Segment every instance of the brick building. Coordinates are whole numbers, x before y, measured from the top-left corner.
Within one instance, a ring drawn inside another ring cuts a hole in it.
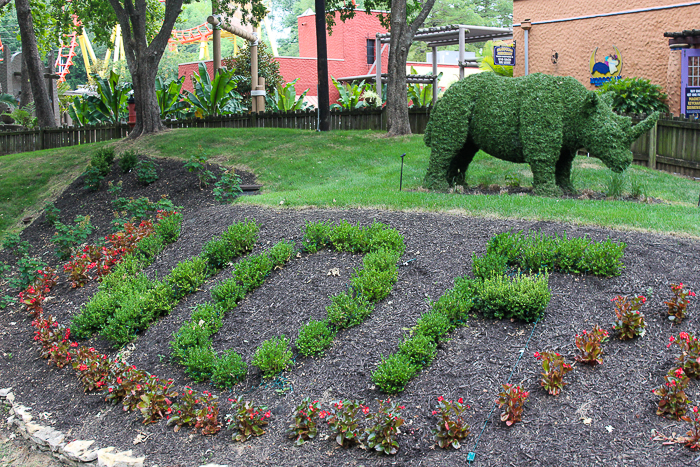
[[[673,114],[700,112],[700,105],[693,103],[692,95],[695,91],[700,102],[700,32],[690,30],[700,25],[700,1],[660,0],[514,0],[514,38],[516,42],[516,65],[514,71],[515,76],[538,72],[574,77],[592,89],[608,80],[627,77],[649,78],[654,84],[660,85],[669,96],[668,105]],[[690,107],[686,106],[690,97]]]

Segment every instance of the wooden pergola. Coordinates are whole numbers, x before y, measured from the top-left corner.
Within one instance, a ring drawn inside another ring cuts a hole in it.
[[[427,43],[428,47],[432,48],[432,75],[407,75],[407,83],[433,84],[433,105],[437,100],[438,91],[437,74],[437,48],[442,46],[459,45],[459,78],[464,79],[464,68],[478,66],[476,60],[466,60],[465,55],[465,44],[470,43],[485,42],[489,40],[509,40],[513,38],[513,28],[504,28],[464,25],[450,25],[446,26],[419,29],[414,37],[414,42],[419,41]],[[388,75],[381,70],[381,59],[384,48],[388,47],[391,39],[391,33],[376,34],[375,51],[375,61],[371,70],[377,68],[374,74],[346,77],[337,80],[345,82],[370,79],[377,83],[388,82]]]

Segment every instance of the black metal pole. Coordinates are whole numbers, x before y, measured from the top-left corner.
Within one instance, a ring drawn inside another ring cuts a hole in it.
[[[401,155],[401,162],[400,181],[400,187],[399,189],[401,192],[402,188],[402,176],[403,172],[404,158],[406,154],[407,153],[405,153]]]
[[[325,0],[315,0],[315,23],[317,46],[317,63],[318,85],[319,128],[319,131],[329,131],[330,127],[330,112],[328,74],[326,35]]]

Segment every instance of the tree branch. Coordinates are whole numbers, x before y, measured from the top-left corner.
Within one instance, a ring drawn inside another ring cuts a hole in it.
[[[5,7],[5,6],[11,2],[11,0],[0,0],[0,10]]]
[[[182,10],[183,0],[167,0],[163,24],[158,33],[149,46],[156,50],[164,50],[165,47],[172,34],[173,29],[178,17]]]
[[[417,31],[421,27],[435,4],[436,0],[427,0],[423,5],[421,10],[414,21],[410,24],[410,36],[408,44],[406,44],[410,46]]]

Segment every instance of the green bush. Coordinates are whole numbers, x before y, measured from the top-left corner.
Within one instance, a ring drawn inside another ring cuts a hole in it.
[[[311,222],[307,221],[305,225],[304,234],[302,240],[302,248],[309,253],[314,253],[326,247],[330,242],[331,226],[330,221],[322,222]]]
[[[209,335],[211,335],[219,331],[222,325],[222,321],[224,314],[224,310],[218,305],[210,303],[205,303],[197,306],[192,313],[190,321],[204,328]]]
[[[586,237],[569,239],[566,235],[550,237],[542,233],[528,232],[527,234],[520,231],[516,233],[511,231],[499,234],[490,239],[487,245],[487,254],[494,254],[506,257],[509,266],[520,269],[525,272],[536,273],[547,270],[558,270],[565,273],[583,273],[607,277],[619,275],[624,267],[621,260],[626,246],[625,242],[616,243],[608,239],[603,242],[595,242]]]
[[[115,157],[114,149],[111,147],[102,147],[96,151],[91,158],[91,163],[92,167],[99,168],[100,173],[103,177],[109,174],[111,166],[114,161]]]
[[[219,237],[212,239],[204,244],[202,248],[202,256],[207,262],[210,268],[215,271],[225,268],[234,257],[232,255],[227,241]]]
[[[176,213],[162,219],[155,224],[154,228],[157,234],[161,236],[165,244],[170,244],[175,242],[179,238],[183,217],[181,213]]]
[[[119,163],[120,167],[123,173],[127,173],[134,168],[138,161],[138,158],[136,152],[132,150],[128,150],[124,152],[120,155]]]
[[[227,171],[221,175],[220,180],[215,183],[213,190],[215,200],[221,203],[226,203],[236,198],[242,191],[240,184],[241,182],[240,176],[235,173],[231,173]]]
[[[496,253],[486,253],[485,255],[480,257],[475,254],[472,255],[472,273],[476,279],[483,280],[496,276],[505,274],[507,269],[507,264],[508,260],[506,257]]]
[[[432,309],[444,314],[448,319],[452,328],[467,321],[469,314],[473,307],[477,288],[477,282],[466,278],[457,278],[453,289],[447,290],[437,301],[432,304]]]
[[[246,258],[236,264],[232,276],[245,287],[247,291],[251,291],[262,285],[266,277],[273,270],[273,263],[265,252],[260,254]]]
[[[404,390],[405,386],[418,370],[418,369],[404,353],[395,353],[386,358],[383,357],[381,362],[372,374],[372,380],[377,387],[383,392],[390,394],[395,394]]]
[[[423,314],[419,319],[415,328],[415,335],[422,335],[431,340],[437,342],[450,331],[452,326],[448,317],[445,313],[434,309]]]
[[[176,299],[180,299],[187,295],[195,292],[205,282],[206,278],[207,262],[202,258],[197,256],[187,260],[180,262],[170,273],[167,277],[166,281],[173,291]]]
[[[365,296],[359,295],[354,295],[350,292],[343,292],[331,298],[332,304],[326,308],[328,321],[335,326],[340,329],[348,328],[361,323],[373,312],[374,308],[373,304],[369,302]]]
[[[345,220],[341,220],[339,224],[335,226],[330,230],[329,239],[331,245],[338,251],[345,251],[355,253],[364,253],[369,251],[369,237],[366,229],[362,229],[361,227],[352,225]]]
[[[396,263],[398,260],[398,253],[383,249],[378,251],[369,253],[363,258],[363,270],[355,270],[351,279],[351,285],[359,293],[363,295],[370,301],[374,302],[385,298],[391,291],[398,278],[398,270]]]
[[[145,159],[136,163],[134,167],[135,172],[137,180],[144,185],[148,185],[156,181],[158,178],[155,161],[149,159]]]
[[[290,241],[281,241],[276,244],[268,251],[268,255],[270,259],[275,267],[280,267],[287,263],[291,259],[294,254],[294,243]]]
[[[57,208],[54,203],[50,202],[45,204],[44,208],[45,216],[45,221],[51,225],[52,225],[59,221],[60,209]]]
[[[244,219],[244,221],[236,223],[228,227],[227,231],[220,236],[229,243],[231,251],[232,257],[240,256],[252,250],[258,239],[259,225],[253,220]]]
[[[56,245],[55,253],[59,259],[64,260],[68,259],[71,255],[74,247],[83,243],[93,231],[93,227],[88,216],[76,216],[74,221],[75,225],[73,226],[66,225],[58,221],[54,225],[56,231],[51,241]]]
[[[227,389],[231,388],[237,383],[241,382],[245,379],[247,372],[247,364],[242,360],[241,356],[232,350],[228,350],[221,356],[217,358],[212,369],[211,379],[214,385],[221,389]]]
[[[286,337],[284,335],[264,341],[256,350],[251,364],[262,370],[263,377],[268,378],[274,377],[281,372],[293,366],[292,353],[289,348],[289,343]]]
[[[244,298],[247,292],[247,289],[241,285],[237,283],[236,279],[232,278],[225,281],[212,289],[211,294],[212,298],[226,310],[230,310],[236,307],[238,303]]]
[[[543,314],[550,300],[551,296],[548,286],[548,274],[544,273],[534,276],[530,276],[521,274],[514,277],[500,276],[485,280],[480,286],[478,294],[479,298],[479,309],[487,318],[505,319],[514,318],[529,322],[537,319]]]
[[[156,233],[144,238],[137,243],[137,251],[144,255],[144,256],[148,262],[152,261],[153,259],[165,249],[165,243],[161,235]]]
[[[597,90],[598,93],[610,100],[614,111],[618,113],[626,113],[649,114],[655,111],[666,112],[670,111],[667,105],[664,101],[669,97],[662,90],[662,86],[652,84],[650,80],[641,78],[632,77],[627,78],[612,80],[606,83]]]
[[[106,177],[101,173],[100,167],[89,166],[83,173],[84,179],[84,186],[87,190],[92,191],[98,191],[101,185],[101,181]]]
[[[191,350],[195,348],[208,348],[211,346],[210,333],[207,327],[193,321],[187,321],[177,331],[173,333],[173,339],[170,343],[172,358],[176,361],[184,364]]]
[[[193,347],[188,353],[184,363],[186,374],[192,378],[196,382],[202,382],[211,379],[216,360],[216,355],[212,348],[203,346],[201,347]]]
[[[436,353],[437,343],[433,340],[423,334],[417,334],[412,337],[405,340],[399,345],[399,352],[407,357],[413,365],[419,368],[425,367],[431,363]]]
[[[372,236],[370,240],[370,251],[377,251],[384,249],[391,251],[397,254],[397,259],[403,255],[405,251],[405,246],[403,236],[398,231],[383,224],[372,224]]]
[[[329,320],[320,321],[312,320],[301,328],[297,339],[295,345],[299,353],[304,356],[319,355],[332,345],[332,342],[336,334],[334,330],[329,325]]]
[[[116,298],[101,290],[81,308],[80,313],[74,317],[70,326],[72,336],[78,339],[89,339],[94,333],[98,332],[111,315],[110,311],[115,308],[114,302]]]

